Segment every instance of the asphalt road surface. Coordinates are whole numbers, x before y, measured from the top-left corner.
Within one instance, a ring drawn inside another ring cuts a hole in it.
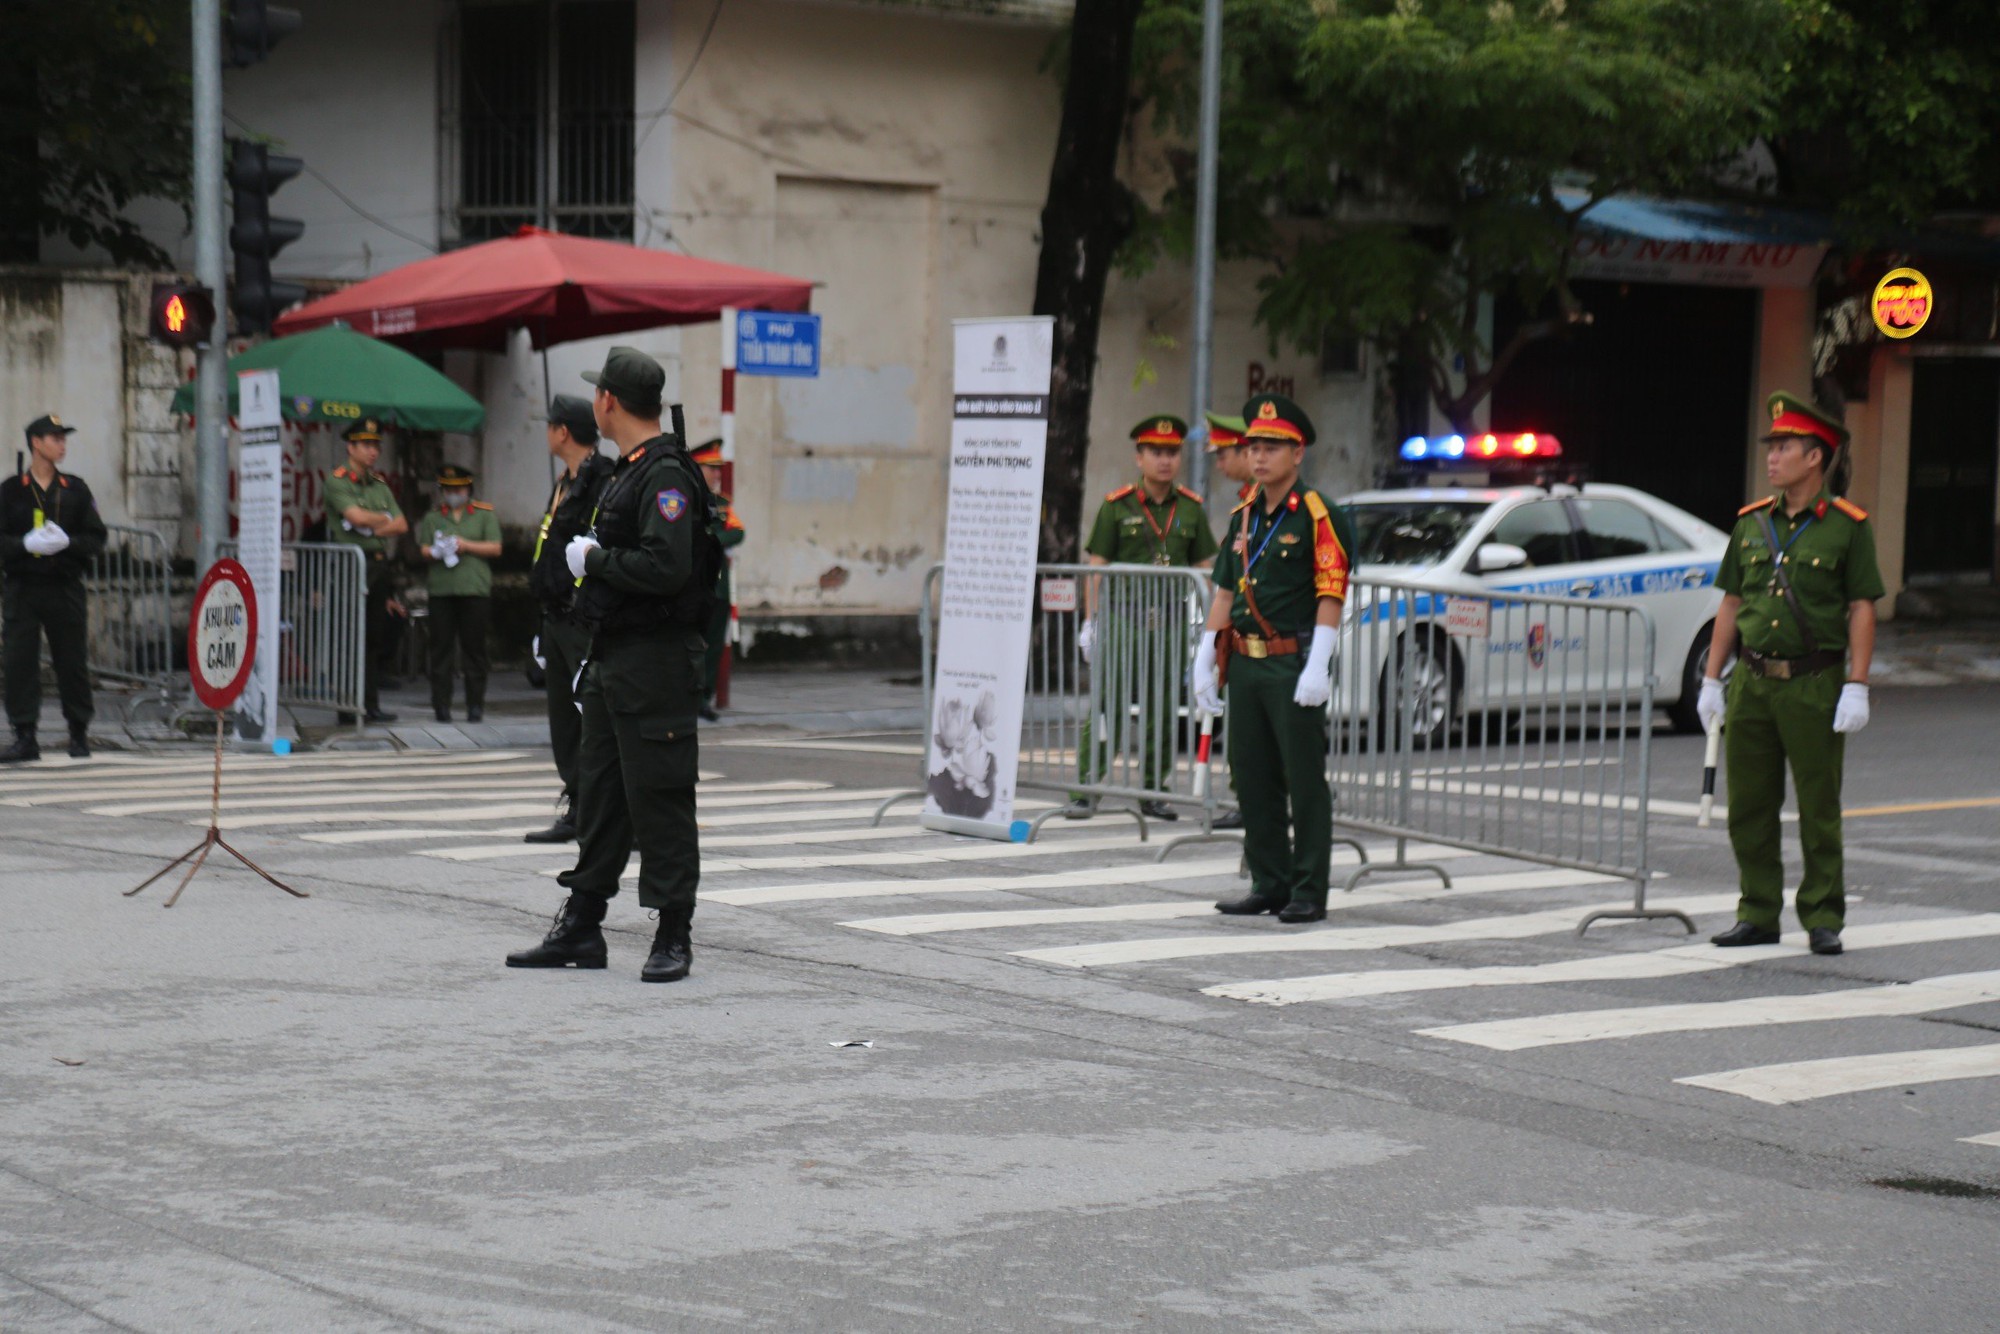
[[[0,1327],[7,1330],[490,1329],[1049,1330],[1994,1330],[2000,1319],[2000,688],[1878,690],[1873,725],[1849,748],[1849,953],[1811,957],[1794,919],[1781,946],[1719,954],[1704,939],[1732,918],[1733,870],[1723,832],[1665,813],[1653,822],[1654,897],[1694,913],[1700,937],[1664,921],[1569,929],[1585,909],[1629,896],[1609,879],[1441,848],[1454,886],[1420,875],[1371,879],[1311,928],[1216,916],[1208,903],[1238,889],[1233,847],[1187,846],[1160,864],[1125,820],[1059,823],[1029,846],[924,832],[907,804],[873,827],[875,805],[918,777],[918,737],[719,732],[703,750],[704,879],[693,978],[666,988],[637,982],[651,927],[630,897],[613,904],[609,971],[533,973],[500,966],[545,927],[566,855],[518,842],[547,818],[554,786],[544,752],[231,759],[223,792],[224,835],[310,899],[211,861],[168,913],[165,884],[121,897],[206,826],[209,776],[200,757],[115,757],[0,773],[0,893],[11,946],[0,989]],[[1654,795],[1683,804],[1699,791],[1700,739],[1657,737]]]

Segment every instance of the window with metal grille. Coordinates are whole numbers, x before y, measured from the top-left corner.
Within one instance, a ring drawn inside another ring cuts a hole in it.
[[[451,159],[442,175],[451,195],[446,202],[446,236],[457,245],[501,237],[528,223],[571,234],[628,239],[633,236],[634,0],[463,0],[444,44],[443,143]]]

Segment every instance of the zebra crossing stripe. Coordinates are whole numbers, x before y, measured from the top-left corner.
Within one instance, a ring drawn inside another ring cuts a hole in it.
[[[438,820],[446,815],[457,822],[515,821],[526,818],[550,818],[557,801],[553,793],[541,800],[530,802],[503,802],[484,805],[473,803],[458,804],[446,811],[427,803],[420,810],[407,806],[366,809],[324,809],[257,814],[222,814],[217,825],[224,830],[277,828],[307,825],[396,823],[419,825]],[[195,827],[206,827],[206,818],[186,822]]]
[[[815,845],[881,840],[885,841],[919,837],[932,832],[912,824],[876,828],[807,830],[788,829],[773,833],[716,836],[703,831],[700,841],[703,848]],[[422,855],[456,861],[472,861],[548,854],[549,847],[515,843],[491,843],[452,848],[422,850]]]
[[[1780,958],[1807,957],[1805,945],[1782,943],[1724,950],[1704,944],[1633,953],[1624,952],[1532,965],[1379,970],[1238,982],[1204,988],[1204,995],[1274,1006],[1450,989],[1544,985],[1578,982],[1637,980],[1728,969]],[[1847,951],[2000,935],[2000,914],[1975,914],[1851,926],[1843,932]]]
[[[1432,925],[1395,925],[1324,929],[1300,932],[1280,927],[1277,933],[1234,931],[1224,934],[1179,936],[1015,952],[1015,957],[1079,968],[1244,954],[1367,951],[1466,941],[1520,939],[1574,929],[1580,913],[1630,905],[1613,903],[1482,918]],[[1696,914],[1734,909],[1738,895],[1718,893],[1658,901],[1656,905]]]
[[[532,762],[486,764],[476,768],[460,765],[433,768],[410,762],[391,768],[352,769],[341,771],[262,773],[224,770],[223,792],[262,791],[281,784],[288,789],[309,789],[379,781],[398,786],[432,780],[468,782],[504,775],[544,775],[553,771],[548,763]],[[148,776],[142,780],[122,780],[111,783],[43,782],[25,796],[0,796],[0,805],[22,807],[127,797],[166,796],[208,790],[211,778],[209,771],[161,778]]]
[[[551,791],[555,786],[552,775],[545,779],[498,782],[452,782],[407,786],[375,787],[363,792],[343,792],[233,799],[230,804],[237,809],[264,810],[344,807],[404,799],[415,801],[428,797],[449,798],[456,802],[485,795],[504,797]],[[728,807],[784,805],[804,799],[831,802],[864,801],[880,799],[869,792],[834,793],[825,786],[801,782],[747,784],[725,795],[707,797],[702,804],[712,807]],[[210,803],[206,797],[198,801],[165,801],[86,807],[82,813],[105,816],[130,816],[206,810]]]
[[[226,777],[263,771],[290,777],[303,773],[354,769],[402,764],[473,768],[508,762],[535,760],[530,753],[518,751],[484,751],[476,752],[428,752],[402,760],[389,753],[333,756],[321,755],[227,755],[222,768]],[[185,773],[207,776],[212,772],[213,758],[177,760],[141,756],[123,757],[100,755],[88,761],[77,761],[49,755],[35,766],[35,778],[17,777],[0,778],[0,792],[43,789],[51,783],[84,783],[96,780],[137,781]]]
[[[2000,1132],[1991,1132],[1991,1133],[1961,1138],[1959,1142],[1979,1145],[2000,1147]]]
[[[1027,891],[1235,876],[1241,859],[1233,856],[1223,859],[1094,868],[997,878],[989,876],[931,879],[877,879],[736,888],[702,893],[703,900],[741,906],[763,904],[883,897],[973,893],[1019,893]]]
[[[385,842],[416,841],[477,837],[490,837],[498,833],[521,835],[543,826],[525,825],[511,830],[422,828],[372,829],[311,833],[300,835],[304,840],[329,845],[350,845]],[[549,852],[546,845],[540,847],[519,843],[513,843],[494,846],[519,847],[531,851]]]
[[[1774,1106],[1838,1095],[1911,1085],[2000,1076],[2000,1043],[1974,1046],[1893,1052],[1766,1065],[1680,1078],[1677,1083],[1733,1094]]]
[[[1658,1005],[1575,1012],[1521,1019],[1445,1026],[1420,1030],[1418,1034],[1503,1051],[1662,1034],[1839,1020],[1915,1015],[2000,1000],[2000,970],[1922,978],[1912,982],[1831,992],[1768,995],[1715,1002]]]
[[[1211,903],[1182,900],[1096,907],[979,911],[885,917],[844,922],[841,926],[899,936],[1013,927],[1212,917],[1216,911]],[[1434,879],[1356,891],[1331,898],[1328,912],[1397,905],[1424,899],[1558,885],[1590,885],[1614,882],[1615,877],[1585,872],[1559,871],[1531,871],[1458,878],[1449,890]],[[1468,856],[1473,854],[1452,850],[1453,855]]]

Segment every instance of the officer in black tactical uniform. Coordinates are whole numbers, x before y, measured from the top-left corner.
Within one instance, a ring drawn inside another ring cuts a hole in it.
[[[602,491],[613,470],[613,460],[598,450],[599,433],[590,401],[575,396],[555,395],[550,405],[547,430],[549,450],[565,469],[554,485],[538,536],[529,581],[543,611],[536,651],[543,667],[551,741],[556,765],[563,784],[560,811],[552,827],[523,835],[526,843],[568,843],[576,837],[577,759],[583,726],[572,689],[589,647],[590,633],[575,613],[576,581],[568,569],[565,552],[570,541],[588,531]]]
[[[508,966],[603,968],[607,962],[601,923],[635,843],[641,857],[638,894],[642,907],[659,912],[658,930],[640,979],[668,983],[688,976],[691,960],[690,928],[700,872],[695,787],[698,771],[696,729],[705,645],[702,636],[722,552],[710,529],[711,501],[698,467],[689,459],[681,429],[665,435],[660,426],[665,373],[656,361],[633,348],[611,348],[602,371],[584,375],[597,386],[592,408],[599,429],[619,446],[622,454],[600,499],[592,532],[567,543],[566,563],[578,581],[575,611],[593,633],[579,688],[583,727],[578,762],[578,859],[558,880],[571,891],[541,945],[507,956]]]

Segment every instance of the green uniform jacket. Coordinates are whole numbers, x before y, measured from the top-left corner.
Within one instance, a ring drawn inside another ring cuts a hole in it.
[[[359,547],[371,559],[381,559],[388,551],[389,539],[345,527],[344,511],[357,505],[371,511],[401,518],[402,512],[385,478],[379,473],[360,474],[346,467],[339,467],[328,473],[325,480],[324,499],[329,540]]]
[[[1215,556],[1218,550],[1200,496],[1187,488],[1176,488],[1165,505],[1152,505],[1141,486],[1127,485],[1108,493],[1097,514],[1084,549],[1088,554],[1116,564],[1151,564],[1183,567],[1194,566]]]
[[[1355,541],[1350,518],[1341,507],[1329,505],[1313,490],[1296,484],[1272,515],[1266,514],[1258,491],[1233,510],[1223,549],[1213,570],[1216,587],[1236,590],[1232,606],[1232,625],[1242,634],[1261,634],[1242,588],[1247,581],[1254,589],[1259,611],[1279,635],[1311,634],[1320,597],[1346,599]]]
[[[474,501],[460,512],[444,508],[432,509],[419,523],[415,539],[420,547],[429,547],[439,533],[477,542],[497,542],[502,538],[497,517],[491,505]],[[430,561],[427,568],[427,589],[432,596],[490,596],[492,588],[491,564],[487,558],[469,554],[461,548],[456,566],[447,566],[443,561]]]
[[[1784,566],[1819,650],[1844,650],[1848,641],[1848,604],[1877,599],[1885,594],[1866,511],[1841,498],[1824,493],[1796,515],[1785,515],[1781,498],[1767,498],[1741,510],[1716,578],[1717,589],[1743,599],[1736,621],[1743,646],[1752,652],[1791,659],[1808,653],[1805,637],[1774,580],[1774,558],[1758,515],[1768,513],[1784,555]]]

